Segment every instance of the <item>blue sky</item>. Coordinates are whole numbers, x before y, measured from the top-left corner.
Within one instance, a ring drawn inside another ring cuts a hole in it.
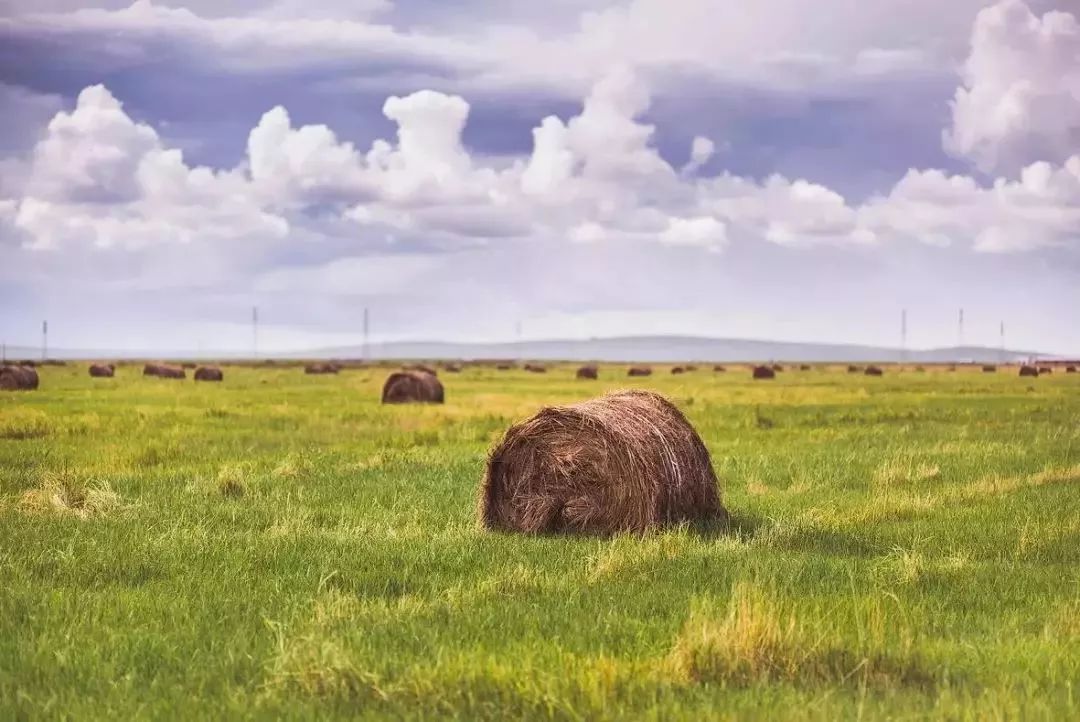
[[[84,3],[64,0],[0,1],[0,341],[31,344],[48,317],[55,347],[245,350],[251,306],[260,307],[264,351],[357,342],[363,308],[370,307],[376,339],[510,340],[519,322],[530,338],[667,333],[896,345],[900,311],[908,308],[910,344],[920,348],[956,342],[956,309],[967,309],[966,342],[995,345],[1004,320],[1010,346],[1080,353],[1080,100],[1080,15],[1072,3],[1026,0],[731,1],[661,0],[456,3],[402,0]]]

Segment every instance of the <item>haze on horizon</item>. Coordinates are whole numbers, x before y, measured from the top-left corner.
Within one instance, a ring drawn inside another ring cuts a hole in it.
[[[663,0],[440,3],[424,0],[247,0],[223,5],[205,0],[84,3],[66,0],[0,1],[0,341],[36,347],[45,318],[54,347],[246,351],[251,345],[251,308],[258,308],[263,352],[360,344],[363,308],[371,311],[373,340],[510,341],[524,339],[673,335],[898,346],[901,310],[907,309],[910,348],[956,345],[958,310],[965,309],[964,344],[998,347],[1002,321],[1008,347],[1080,354],[1080,9],[1067,0],[883,0],[875,3],[685,0],[676,15]]]

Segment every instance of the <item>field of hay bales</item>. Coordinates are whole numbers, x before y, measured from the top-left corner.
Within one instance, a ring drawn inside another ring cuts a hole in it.
[[[754,382],[747,366],[627,377],[627,366],[600,365],[599,380],[575,379],[577,364],[548,365],[544,374],[473,366],[443,377],[445,404],[381,404],[388,368],[343,368],[337,375],[305,374],[302,366],[226,367],[222,383],[143,377],[141,365],[119,365],[114,378],[90,378],[85,364],[40,368],[40,389],[0,394],[0,719],[451,718],[466,720],[763,719],[1080,719],[1080,377],[1063,373],[1021,379],[1015,367],[884,371],[882,378],[847,373],[845,366],[780,371],[769,383]],[[673,401],[703,437],[732,519],[727,530],[682,527],[637,537],[525,536],[487,532],[476,523],[477,494],[488,450],[508,427],[548,404],[577,402],[620,387],[658,390]]]

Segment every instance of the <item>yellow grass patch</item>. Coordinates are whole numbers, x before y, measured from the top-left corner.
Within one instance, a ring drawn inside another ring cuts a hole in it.
[[[92,481],[88,482],[66,472],[47,472],[37,487],[23,492],[15,504],[16,508],[26,514],[56,514],[86,519],[102,516],[121,509],[123,505],[121,498],[106,482]]]

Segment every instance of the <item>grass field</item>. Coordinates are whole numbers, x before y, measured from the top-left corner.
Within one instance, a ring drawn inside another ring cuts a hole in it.
[[[599,720],[800,719],[1080,720],[1080,374],[1020,379],[1014,372],[895,372],[876,379],[829,370],[785,371],[773,382],[752,382],[744,369],[626,380],[623,367],[603,367],[599,382],[576,381],[569,366],[541,375],[476,368],[445,376],[445,407],[381,407],[377,400],[386,369],[349,370],[336,377],[307,377],[295,368],[227,369],[224,385],[144,379],[135,367],[121,367],[115,379],[90,380],[83,365],[43,369],[40,392],[0,394],[0,719],[434,718]],[[724,534],[684,528],[638,538],[526,538],[485,533],[475,526],[475,496],[487,449],[506,427],[545,404],[577,400],[630,383],[666,393],[685,412],[709,446],[734,523]]]

